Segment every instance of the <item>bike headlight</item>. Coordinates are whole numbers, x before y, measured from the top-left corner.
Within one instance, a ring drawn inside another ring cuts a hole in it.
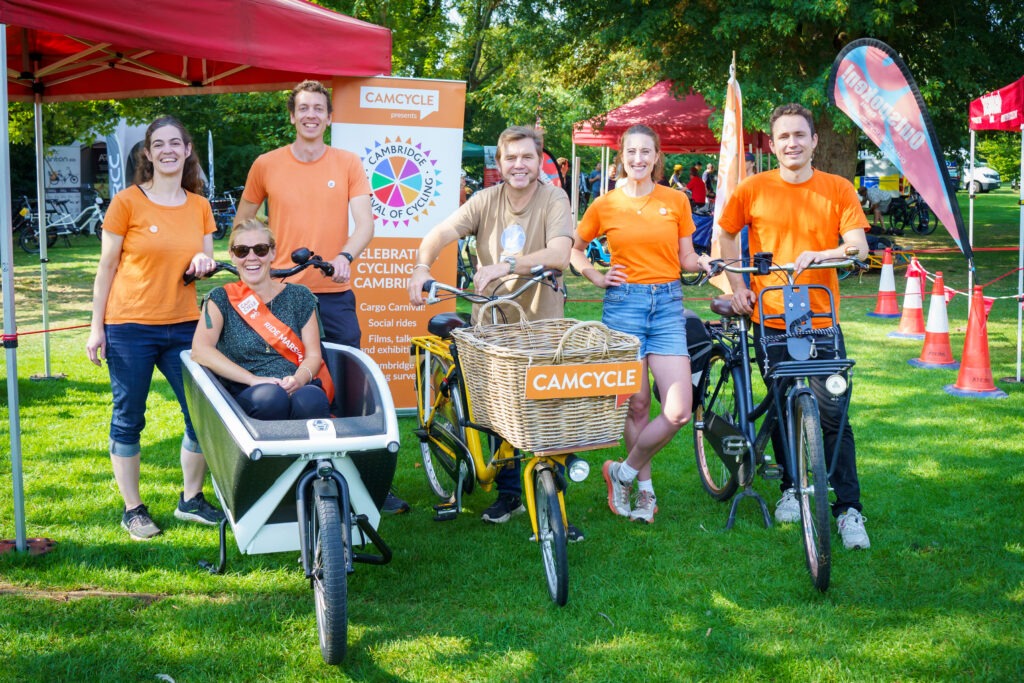
[[[846,379],[842,375],[836,374],[828,377],[825,382],[825,386],[828,392],[837,397],[843,395],[847,391],[848,383]]]

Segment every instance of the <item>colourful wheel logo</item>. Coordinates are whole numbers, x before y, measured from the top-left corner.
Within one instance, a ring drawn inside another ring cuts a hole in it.
[[[414,143],[411,138],[406,140],[385,138],[384,142],[377,142],[372,150],[367,148],[362,160],[365,169],[370,179],[372,204],[375,218],[384,227],[401,225],[406,226],[429,214],[429,209],[434,207],[440,184],[438,170],[429,150],[424,150],[421,143]]]

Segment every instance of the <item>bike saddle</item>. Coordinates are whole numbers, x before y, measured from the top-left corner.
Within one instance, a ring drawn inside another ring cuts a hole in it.
[[[433,316],[428,323],[428,330],[430,334],[435,335],[444,339],[450,339],[452,330],[468,326],[470,323],[469,315],[462,313],[453,312],[449,313],[443,313]]]

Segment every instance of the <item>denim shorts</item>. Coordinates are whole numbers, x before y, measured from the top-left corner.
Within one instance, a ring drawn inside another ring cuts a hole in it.
[[[660,284],[625,284],[606,288],[604,296],[602,322],[612,329],[637,336],[640,340],[640,355],[689,356],[687,344],[681,281]]]
[[[195,321],[168,325],[152,325],[129,323],[106,325],[106,357],[113,397],[113,410],[110,429],[110,452],[115,456],[132,457],[140,453],[141,433],[145,425],[146,402],[150,391],[154,368],[158,368],[170,384],[181,407],[184,419],[185,434],[181,446],[194,452],[201,452],[190,418],[185,399],[180,358],[180,351],[190,349],[196,326]]]

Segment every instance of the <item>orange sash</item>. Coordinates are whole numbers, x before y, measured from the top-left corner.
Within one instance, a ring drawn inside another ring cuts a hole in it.
[[[300,338],[293,338],[292,330],[277,318],[273,314],[262,300],[244,283],[239,281],[223,286],[229,301],[240,317],[269,345],[284,357],[298,366],[302,363],[305,356],[303,343]],[[315,376],[320,380],[329,402],[334,402],[334,385],[324,361]]]

